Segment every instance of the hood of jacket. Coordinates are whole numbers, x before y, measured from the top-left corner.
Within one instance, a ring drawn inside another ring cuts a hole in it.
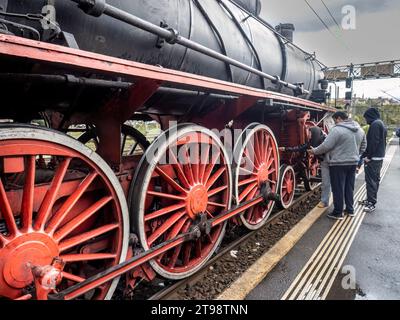
[[[375,108],[370,108],[365,112],[364,117],[369,125],[373,123],[375,121],[379,119],[380,119],[380,112]]]
[[[352,132],[356,132],[361,128],[360,125],[356,122],[352,120],[346,120],[337,125],[337,127],[343,127],[348,129],[352,131]]]

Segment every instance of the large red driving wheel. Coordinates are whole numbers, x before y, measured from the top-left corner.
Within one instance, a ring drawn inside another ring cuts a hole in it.
[[[130,195],[130,199],[132,218],[135,224],[134,230],[138,235],[144,249],[148,249],[188,231],[198,222],[199,217],[203,215],[211,219],[230,207],[231,199],[231,171],[227,154],[220,140],[211,131],[199,126],[186,124],[172,128],[157,138],[147,151],[139,165]],[[207,261],[219,245],[224,235],[225,224],[212,228],[210,234],[203,234],[201,238],[195,241],[189,242],[167,252],[150,263],[159,275],[169,279],[182,279],[198,271]]]
[[[236,202],[238,204],[248,201],[260,194],[263,183],[268,183],[273,192],[277,191],[279,175],[279,155],[277,143],[274,134],[267,126],[255,123],[247,127],[237,141],[234,150],[234,182]],[[260,228],[265,224],[271,213],[275,205],[275,201],[270,201],[266,204],[260,204],[245,211],[241,216],[242,223],[250,230],[256,230]]]
[[[33,268],[44,268],[51,265],[54,258],[59,258],[66,264],[62,270],[62,279],[57,283],[56,291],[63,290],[124,261],[126,257],[129,231],[129,219],[125,197],[117,179],[112,171],[100,157],[74,139],[51,130],[32,127],[5,126],[0,128],[0,297],[12,299],[35,297],[31,289],[34,285]],[[86,299],[110,299],[119,280],[116,280],[96,289],[82,297]]]
[[[281,168],[280,180],[279,181],[280,206],[284,209],[288,209],[292,204],[294,199],[295,194],[296,182],[296,175],[294,170],[292,166],[284,165]]]

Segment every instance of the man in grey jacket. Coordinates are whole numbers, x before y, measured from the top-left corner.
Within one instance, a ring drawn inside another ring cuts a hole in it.
[[[326,158],[329,164],[331,184],[334,203],[334,211],[327,216],[333,219],[340,220],[344,220],[343,208],[346,203],[346,208],[345,212],[350,216],[354,216],[354,197],[355,179],[357,166],[360,160],[360,156],[364,153],[367,147],[367,142],[365,133],[358,123],[349,119],[345,112],[336,112],[333,116],[336,126],[330,132],[323,144],[317,148],[313,148],[310,153],[317,155],[327,154]]]

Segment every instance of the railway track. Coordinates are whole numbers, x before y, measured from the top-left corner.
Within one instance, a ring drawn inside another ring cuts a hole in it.
[[[296,199],[294,200],[293,205],[289,209],[285,209],[275,213],[269,219],[263,228],[255,231],[251,231],[242,236],[238,239],[234,240],[221,248],[221,250],[198,272],[194,275],[180,281],[178,281],[152,295],[148,300],[176,300],[179,296],[178,292],[187,286],[193,285],[203,279],[210,268],[218,261],[230,254],[230,252],[234,250],[257,234],[261,232],[278,221],[282,217],[286,214],[288,214],[290,209],[300,205],[312,195],[317,193],[320,188],[318,187],[312,191],[307,192],[301,195]]]

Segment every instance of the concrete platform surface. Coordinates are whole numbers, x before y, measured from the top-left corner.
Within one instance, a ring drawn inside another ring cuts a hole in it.
[[[361,206],[356,207],[357,217],[336,222],[322,216],[310,229],[290,252],[285,256],[265,278],[245,299],[250,300],[277,300],[281,299],[296,300],[305,299],[309,300],[390,299],[400,299],[400,158],[399,143],[396,138],[389,146],[382,173],[384,175],[380,190],[376,213],[370,214],[364,214]],[[364,176],[362,173],[357,179],[355,196],[357,200],[365,200],[365,192]]]

